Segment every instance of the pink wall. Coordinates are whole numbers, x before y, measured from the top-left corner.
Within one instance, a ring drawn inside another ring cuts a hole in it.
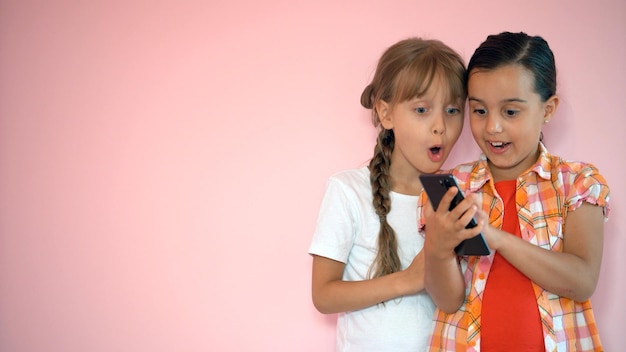
[[[374,135],[367,112],[358,105],[359,97],[383,48],[411,34],[442,39],[468,57],[487,34],[510,30],[543,35],[553,46],[559,67],[561,108],[545,134],[552,152],[596,163],[612,187],[612,217],[607,225],[602,275],[593,302],[607,351],[616,351],[623,338],[625,275],[626,190],[621,180],[625,148],[623,103],[626,86],[626,2],[610,0],[601,3],[533,0],[516,9],[498,0],[445,2],[315,1],[62,1],[0,1],[0,351],[330,351],[334,340],[334,317],[317,314],[310,301],[310,258],[307,251],[327,176],[338,170],[362,165],[370,157]],[[477,157],[470,135],[465,133],[449,165]]]

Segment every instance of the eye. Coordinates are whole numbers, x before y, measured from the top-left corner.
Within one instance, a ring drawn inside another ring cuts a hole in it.
[[[449,107],[446,109],[446,113],[449,115],[456,115],[460,113],[462,111],[459,108],[455,107]]]
[[[510,109],[505,109],[503,113],[504,113],[505,116],[510,117],[515,117],[519,112],[518,110]]]
[[[487,112],[486,109],[480,108],[476,108],[472,110],[475,115],[481,116],[485,116]]]
[[[416,113],[420,114],[424,114],[429,110],[425,107],[417,107],[415,110]]]

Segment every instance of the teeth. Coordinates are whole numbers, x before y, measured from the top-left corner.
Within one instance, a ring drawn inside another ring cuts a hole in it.
[[[491,145],[495,147],[500,147],[505,143],[501,142],[490,142]]]

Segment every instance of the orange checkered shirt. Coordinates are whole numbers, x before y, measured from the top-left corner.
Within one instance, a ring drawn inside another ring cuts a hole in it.
[[[564,222],[568,212],[577,209],[583,201],[603,207],[606,222],[609,211],[609,187],[594,165],[580,162],[569,162],[550,154],[541,143],[541,154],[537,163],[517,179],[516,200],[522,238],[540,247],[554,251],[562,251]],[[430,347],[430,351],[480,351],[481,310],[483,293],[494,254],[487,256],[460,257],[461,267],[466,283],[466,300],[456,313],[448,314],[437,309]],[[603,351],[590,301],[578,302],[552,293],[533,283],[542,324],[546,351]],[[490,222],[495,228],[501,228],[504,208],[502,201],[496,193],[488,168],[486,159],[483,154],[478,161],[461,165],[452,170],[461,190],[468,190],[481,196],[483,207],[489,214]],[[420,232],[424,234],[423,216],[418,216]],[[418,214],[422,212],[426,199],[421,197]]]

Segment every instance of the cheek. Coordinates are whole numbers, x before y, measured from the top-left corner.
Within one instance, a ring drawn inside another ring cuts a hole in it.
[[[539,119],[535,121],[531,121],[524,126],[523,127],[519,129],[521,134],[522,132],[520,131],[525,131],[524,134],[537,135],[538,137],[544,126],[543,119]]]
[[[480,120],[476,119],[471,119],[469,125],[473,136],[475,140],[479,140],[482,135],[484,128],[484,122]]]
[[[455,119],[455,120],[448,122],[447,126],[446,127],[447,133],[450,138],[454,140],[458,139],[458,138],[462,132],[464,123],[464,119]]]
[[[405,127],[401,127],[396,125],[394,129],[395,141],[396,145],[409,145],[414,144],[414,141],[420,140],[421,135],[419,135],[419,130],[409,128]]]

